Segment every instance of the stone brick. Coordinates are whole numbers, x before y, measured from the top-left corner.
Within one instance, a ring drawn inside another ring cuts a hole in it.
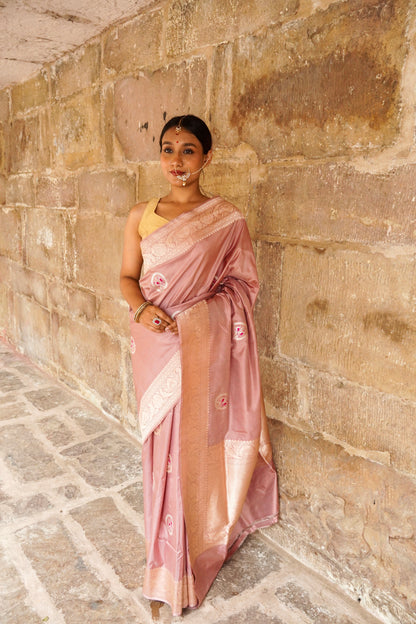
[[[8,90],[1,90],[0,93],[0,122],[7,122],[9,119],[10,115],[9,92]]]
[[[71,515],[82,527],[86,535],[103,557],[112,567],[122,583],[126,588],[134,590],[140,586],[143,580],[143,575],[145,564],[145,546],[143,536],[139,534],[137,530],[119,511],[111,498],[105,497],[91,502],[72,511]]]
[[[66,412],[76,423],[86,435],[92,435],[101,433],[108,428],[108,423],[98,410],[94,410],[89,404],[86,403],[82,406],[79,405],[67,408]]]
[[[158,143],[160,132],[166,120],[175,115],[190,112],[200,117],[204,117],[206,98],[207,68],[205,59],[196,57],[188,62],[183,62],[177,65],[172,65],[157,71],[152,74],[144,73],[137,79],[131,77],[120,79],[115,86],[114,102],[115,110],[115,131],[127,161],[158,160],[160,152]]]
[[[48,311],[37,303],[25,297],[16,294],[13,299],[14,300],[13,317],[13,342],[23,348],[24,352],[31,358],[39,362],[49,362],[51,357],[51,332],[50,315]]]
[[[61,451],[61,454],[67,458],[71,458],[74,467],[85,480],[89,484],[97,488],[109,488],[135,478],[139,472],[139,466],[141,459],[141,453],[138,445],[134,445],[128,441],[125,436],[121,436],[114,432],[109,432],[89,441],[80,443]]]
[[[121,171],[109,171],[107,172],[86,172],[80,176],[79,183],[79,206],[81,211],[88,212],[93,212],[97,214],[108,212],[116,216],[126,216],[131,208],[135,203],[135,176],[131,174]]]
[[[358,454],[373,460],[387,463],[404,472],[416,475],[416,460],[413,445],[416,433],[416,404],[400,400],[393,396],[384,394],[343,381],[328,375],[311,372],[309,386],[307,390],[308,418],[314,432],[324,436],[328,435],[349,445],[351,454],[355,448]]]
[[[11,131],[10,127],[8,123],[0,123],[0,172],[4,174],[8,174],[11,169]]]
[[[106,69],[117,75],[136,72],[140,68],[159,66],[161,59],[161,50],[163,19],[163,10],[159,9],[139,16],[109,31],[104,37],[104,45],[103,62]]]
[[[101,107],[99,93],[81,93],[56,104],[52,108],[53,132],[57,163],[61,164],[71,170],[81,167],[95,165],[103,161],[103,143],[101,131]]]
[[[415,375],[416,333],[413,322],[414,314],[413,307],[415,263],[414,258],[399,255],[393,258],[385,257],[380,254],[367,254],[351,251],[311,248],[286,247],[284,254],[281,319],[279,334],[282,353],[323,369],[330,370],[347,378],[405,398],[414,399],[416,395]]]
[[[21,577],[16,568],[3,551],[0,551],[0,590],[1,608],[2,624],[16,624],[18,621],[27,624],[39,624],[39,616],[28,604],[28,598],[27,591]]]
[[[278,554],[271,549],[267,548],[265,543],[259,536],[254,536],[248,538],[241,547],[238,552],[238,556],[231,558],[221,569],[214,583],[210,592],[210,599],[220,595],[225,601],[249,588],[252,588],[260,582],[272,571],[276,572],[280,570],[282,562]],[[253,565],[254,561],[258,565]]]
[[[36,207],[72,207],[76,204],[75,181],[73,178],[42,176],[38,178],[36,185]]]
[[[0,253],[15,261],[22,261],[22,218],[20,210],[5,208],[4,207],[0,209]]]
[[[30,403],[40,411],[47,411],[56,407],[70,403],[72,400],[72,396],[62,388],[54,386],[43,388],[39,390],[33,390],[25,393],[25,396]]]
[[[4,175],[0,175],[0,205],[4,205],[6,202],[6,178]]]
[[[0,504],[0,521],[4,524],[12,524],[16,519],[23,518],[29,518],[33,515],[51,508],[51,504],[47,497],[43,494],[36,494],[29,497],[15,499],[15,500]]]
[[[9,176],[7,180],[6,191],[6,203],[10,205],[15,204],[27,206],[33,206],[34,202],[34,189],[32,176],[28,175],[17,175],[15,176]]]
[[[49,79],[47,70],[42,70],[33,77],[25,81],[11,87],[11,98],[12,114],[22,113],[46,103],[49,95]]]
[[[128,305],[126,302],[118,300],[105,298],[100,300],[98,311],[98,316],[118,333],[122,336],[130,337]]]
[[[32,299],[44,307],[47,307],[47,284],[44,276],[36,272],[23,267],[15,266],[13,272],[13,287],[14,291]]]
[[[285,624],[279,617],[271,616],[266,616],[257,606],[253,606],[240,612],[227,617],[224,619],[217,620],[217,624],[265,624],[267,621],[267,624]]]
[[[119,384],[121,360],[120,345],[106,334],[91,326],[84,325],[65,317],[55,317],[53,327],[55,358],[57,362],[65,371],[69,371],[71,376],[94,391],[111,405],[112,413],[115,415],[119,409]]]
[[[150,162],[143,165],[139,165],[138,172],[139,170],[138,179],[138,202],[148,201],[154,197],[164,197],[169,191],[169,186],[162,174],[159,162],[156,163]]]
[[[49,284],[48,296],[49,306],[58,310],[62,311],[74,318],[83,318],[90,321],[95,319],[96,315],[96,296],[90,291],[80,289],[69,286],[61,281],[57,280]]]
[[[74,441],[74,434],[66,425],[61,418],[55,416],[51,416],[44,419],[38,423],[39,427],[53,445],[59,447],[66,446]]]
[[[276,0],[272,2],[265,0],[207,0],[176,0],[170,4],[166,29],[167,52],[170,57],[188,53],[195,49],[231,40],[246,32],[252,32],[264,26],[268,26],[274,22],[278,23],[289,17],[293,18],[299,5],[299,0]],[[215,28],[211,27],[215,23]]]
[[[14,473],[22,480],[27,482],[38,481],[42,479],[55,477],[64,473],[54,459],[45,449],[29,430],[22,425],[3,426],[0,430],[0,436],[3,459],[10,470]]]
[[[283,29],[273,27],[259,34],[238,39],[231,50],[228,46],[217,51],[220,56],[216,61],[213,81],[216,86],[212,103],[212,122],[221,144],[233,140],[248,142],[264,160],[301,155],[311,159],[371,150],[391,144],[398,135],[398,118],[400,111],[400,78],[407,47],[405,36],[406,3],[386,0],[382,5],[376,0],[370,0],[365,3],[338,3],[305,19],[292,22]],[[223,68],[231,54],[233,71],[231,86],[229,75],[226,79]],[[230,123],[234,131],[232,136],[228,130]]]
[[[388,597],[393,593],[397,605],[410,616],[416,565],[416,553],[413,548],[414,524],[413,508],[416,503],[416,481],[390,468],[362,458],[352,457],[339,446],[320,440],[315,440],[296,430],[274,422],[271,430],[279,471],[283,511],[280,526],[276,526],[268,535],[284,533],[294,552],[305,553],[314,558],[314,568],[331,569],[331,575],[342,579],[358,592],[358,596],[369,595],[386,614],[392,607]]]
[[[122,254],[125,219],[104,215],[99,218],[95,215],[86,214],[78,216],[75,229],[76,282],[83,287],[91,289],[96,292],[102,292],[108,295],[113,294],[119,297],[119,275]]]
[[[64,214],[58,211],[53,211],[45,209],[35,209],[27,212],[26,229],[26,257],[28,266],[33,269],[49,274],[57,276],[64,276],[66,263],[68,256],[69,241],[67,240],[69,236],[67,221]]]
[[[248,206],[251,187],[250,178],[250,167],[248,162],[243,159],[239,160],[225,157],[218,160],[215,156],[215,160],[203,171],[203,175],[200,179],[202,189],[212,195],[220,195],[234,204],[246,215]]]
[[[141,482],[137,482],[123,489],[119,492],[123,498],[138,514],[143,515],[143,486]],[[138,467],[140,472],[140,467]]]
[[[302,585],[292,580],[277,589],[275,594],[279,599],[283,603],[291,608],[295,607],[299,612],[303,613],[309,618],[311,622],[315,622],[319,621],[319,624],[355,624],[355,620],[350,619],[343,614],[339,615],[336,611],[337,607],[325,602],[326,597],[322,596],[320,602],[315,596],[311,597],[308,591]]]
[[[23,387],[23,383],[21,382],[20,378],[11,372],[6,370],[0,370],[0,392],[3,393],[15,392]]]
[[[280,304],[281,271],[282,259],[281,246],[277,243],[270,243],[266,241],[260,241],[257,245],[257,252],[256,256],[260,287],[259,293],[255,309],[255,316],[259,353],[268,357],[272,357],[277,354],[277,337],[276,326],[278,328]]]
[[[48,522],[29,527],[18,532],[18,538],[37,575],[66,621],[79,622],[87,622],[91,624],[102,624],[102,622],[118,622],[122,613],[122,624],[134,624],[138,621],[130,612],[127,606],[120,601],[109,589],[107,584],[96,573],[87,562],[82,553],[78,551],[64,526],[59,522]]]
[[[101,412],[85,401],[85,405],[80,404],[66,408],[66,413],[77,426],[82,430],[85,435],[89,436],[101,433],[107,430],[109,426],[109,422],[106,420]]]
[[[97,43],[83,46],[73,53],[63,58],[58,60],[52,68],[52,95],[56,98],[65,98],[77,92],[90,87],[98,81],[100,76],[100,47]]]
[[[28,416],[30,416],[30,411],[27,405],[20,401],[14,402],[11,396],[9,396],[10,402],[5,403],[0,405],[0,420],[6,420]],[[1,399],[6,398],[5,396]]]
[[[272,418],[286,421],[296,417],[298,410],[299,396],[297,375],[295,367],[291,364],[280,359],[272,359],[264,357],[260,357],[260,366],[262,383],[267,415]]]
[[[50,166],[50,149],[51,143],[48,116],[46,112],[40,111],[39,113],[20,119],[15,119],[12,123],[10,137],[10,159],[12,172],[40,170]]]
[[[411,244],[415,242],[416,232],[414,225],[414,215],[416,203],[416,166],[411,164],[397,167],[388,173],[378,174],[360,172],[344,164],[336,165],[332,164],[298,167],[271,166],[259,174],[253,190],[252,212],[256,215],[253,219],[256,234],[262,236],[275,236],[281,239],[298,239],[320,241],[348,241],[370,243]]]

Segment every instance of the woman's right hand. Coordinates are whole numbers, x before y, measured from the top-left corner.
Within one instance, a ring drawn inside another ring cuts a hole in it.
[[[140,315],[138,321],[139,323],[151,331],[158,333],[162,333],[166,331],[170,331],[176,334],[178,333],[177,323],[160,308],[152,304],[147,306]],[[152,322],[159,320],[159,323]]]

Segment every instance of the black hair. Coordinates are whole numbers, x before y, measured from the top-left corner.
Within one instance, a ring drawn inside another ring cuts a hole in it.
[[[162,150],[162,140],[164,135],[170,128],[179,126],[191,133],[199,140],[202,146],[204,155],[208,153],[212,146],[212,138],[210,130],[202,119],[191,114],[186,114],[188,115],[176,116],[170,119],[164,126],[161,132],[159,140],[160,150]]]

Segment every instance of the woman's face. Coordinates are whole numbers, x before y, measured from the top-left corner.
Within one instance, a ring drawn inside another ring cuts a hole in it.
[[[201,173],[200,169],[207,163],[211,155],[211,151],[204,155],[202,145],[195,135],[191,133],[184,128],[177,134],[174,127],[166,131],[162,139],[162,148],[160,157],[160,161],[163,174],[170,184],[174,186],[183,186],[183,178],[186,177],[186,185],[197,182]]]

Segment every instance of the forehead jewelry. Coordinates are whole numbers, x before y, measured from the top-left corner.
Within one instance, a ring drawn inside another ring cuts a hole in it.
[[[183,116],[179,121],[177,127],[176,125],[175,131],[177,135],[181,132],[182,128],[181,125],[183,120],[185,116]]]

